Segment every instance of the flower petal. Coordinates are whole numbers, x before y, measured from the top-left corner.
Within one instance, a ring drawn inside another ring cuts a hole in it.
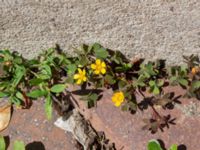
[[[106,73],[106,69],[104,68],[102,68],[101,71],[102,74],[105,74]]]
[[[80,85],[82,82],[81,78],[80,80],[79,78],[76,83],[76,84]]]
[[[79,67],[78,69],[79,75],[80,73],[81,75],[82,71]]]
[[[83,77],[83,80],[84,82],[87,81],[87,77]]]
[[[114,105],[117,107],[119,107],[121,104],[121,102],[116,102]]]
[[[73,78],[76,79],[77,79],[81,76],[79,74],[75,74]]]
[[[101,66],[105,68],[106,66],[105,62],[103,62],[102,61]]]
[[[100,74],[100,71],[99,70],[95,70],[94,72],[96,75]]]
[[[91,67],[94,71],[96,69],[96,65],[95,64],[91,64]]]
[[[124,100],[124,96],[123,92],[119,92],[118,98],[120,102],[123,102]]]
[[[115,103],[116,102],[116,98],[113,96],[112,98],[112,102]]]
[[[86,71],[87,70],[83,69],[82,73],[85,77],[86,72]]]
[[[100,65],[101,64],[101,60],[99,59],[96,60],[96,65]]]

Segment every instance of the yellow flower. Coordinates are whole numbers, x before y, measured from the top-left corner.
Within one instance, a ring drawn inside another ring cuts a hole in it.
[[[121,92],[118,92],[114,93],[112,97],[112,101],[116,107],[119,107],[121,104],[122,103],[124,102],[124,97],[125,99],[123,92],[119,91]]]
[[[192,72],[193,75],[197,74],[199,71],[199,67],[195,66],[196,67],[193,67],[191,72]]]
[[[91,64],[91,68],[93,69],[95,74],[97,75],[101,74],[105,74],[106,72],[106,66],[105,62],[104,62],[99,59],[98,58],[94,64]]]
[[[77,80],[76,83],[77,84],[79,85],[82,84],[82,83],[87,81],[86,73],[85,69],[81,70],[82,69],[78,68],[78,73],[74,75],[74,79]]]

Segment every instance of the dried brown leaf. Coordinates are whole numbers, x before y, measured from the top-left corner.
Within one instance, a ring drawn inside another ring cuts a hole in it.
[[[0,108],[0,131],[4,130],[8,125],[10,121],[11,113],[11,105],[7,105],[9,104],[5,105],[1,107]]]

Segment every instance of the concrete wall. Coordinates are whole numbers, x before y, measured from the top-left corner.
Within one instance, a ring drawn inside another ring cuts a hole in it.
[[[183,54],[188,55],[194,53],[200,53],[200,0],[0,0],[0,48],[7,48],[19,51],[26,57],[32,57],[37,55],[37,53],[44,49],[51,47],[56,43],[60,44],[62,48],[71,53],[72,51],[72,47],[80,44],[81,43],[88,43],[99,42],[109,48],[123,51],[128,57],[144,57],[149,59],[166,58],[170,64],[181,62]]]

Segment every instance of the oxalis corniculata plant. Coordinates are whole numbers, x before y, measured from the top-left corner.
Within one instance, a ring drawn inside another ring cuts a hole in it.
[[[83,45],[75,50],[76,54],[75,56],[71,56],[60,49],[58,45],[54,48],[49,49],[41,54],[36,59],[27,59],[23,57],[18,53],[7,50],[0,50],[0,57],[1,72],[0,81],[0,97],[3,98],[5,97],[9,99],[10,103],[22,108],[30,108],[32,100],[40,98],[45,99],[45,111],[48,119],[51,118],[53,104],[56,104],[60,106],[65,105],[65,108],[61,107],[61,111],[70,109],[70,105],[65,104],[77,104],[73,94],[81,93],[82,97],[81,100],[85,100],[88,108],[95,106],[97,106],[97,102],[101,97],[103,93],[103,89],[113,89],[113,95],[110,99],[116,107],[120,108],[124,111],[129,111],[134,114],[137,110],[143,110],[147,105],[151,108],[153,113],[152,118],[146,119],[144,120],[146,124],[143,129],[151,130],[154,134],[159,128],[161,129],[171,123],[173,124],[173,120],[168,116],[163,116],[155,109],[158,105],[165,109],[171,104],[177,103],[173,93],[165,93],[162,89],[166,86],[181,86],[186,92],[184,96],[200,98],[200,59],[196,56],[185,57],[186,65],[166,67],[164,61],[160,60],[153,62],[143,62],[143,60],[131,61],[124,56],[121,52],[107,49],[103,47],[100,44],[96,43],[92,45]],[[80,92],[69,91],[68,87],[72,84],[75,84],[81,88]],[[140,100],[136,98],[138,94],[142,95],[144,99]],[[145,96],[145,92],[152,96]]]

